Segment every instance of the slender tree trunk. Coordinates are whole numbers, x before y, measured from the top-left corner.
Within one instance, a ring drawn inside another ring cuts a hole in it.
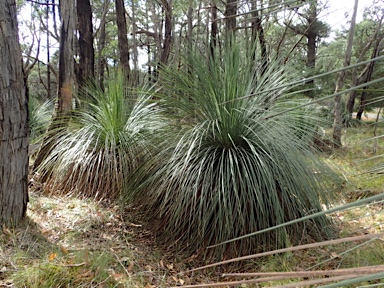
[[[163,65],[168,63],[168,61],[170,53],[172,41],[172,0],[162,0],[162,2],[164,10],[165,17],[164,32],[164,39],[162,47],[162,51],[160,57],[160,63]]]
[[[77,79],[80,86],[81,86],[85,83],[83,82],[94,78],[94,58],[93,35],[92,12],[91,7],[90,0],[77,0],[77,17],[78,21],[79,43],[79,72],[77,76]]]
[[[217,46],[217,45],[218,25],[217,20],[218,22],[216,1],[212,1],[211,6],[211,27],[210,46],[210,54],[213,59],[214,57],[214,52]]]
[[[55,114],[48,129],[45,137],[34,162],[34,169],[40,166],[40,165],[53,148],[54,142],[54,136],[58,131],[66,128],[68,120],[72,110],[72,105],[74,82],[75,78],[74,71],[74,50],[75,28],[75,8],[74,1],[61,0],[60,2],[61,22],[59,56],[59,68],[58,83],[57,100],[55,108]],[[47,175],[44,175],[40,180],[45,181]]]
[[[342,146],[341,139],[342,127],[343,123],[342,118],[342,110],[341,95],[337,95],[339,96],[335,96],[334,103],[334,117],[333,132],[333,136],[334,148],[338,148]],[[344,63],[344,67],[349,66],[351,61],[352,48],[354,36],[356,21],[357,10],[358,4],[358,0],[355,0],[354,4],[354,8],[349,32],[347,45],[346,50]],[[344,86],[345,74],[345,69],[344,71],[339,72],[336,84],[335,93],[340,92]]]
[[[74,52],[75,18],[75,7],[73,1],[60,0],[60,4],[61,18],[62,18],[61,25],[60,42],[59,65],[58,101],[58,104],[56,108],[56,114],[60,117],[69,115],[72,109],[72,102],[74,82]]]
[[[116,10],[116,18],[118,30],[118,44],[120,59],[120,65],[124,71],[125,74],[127,79],[128,80],[130,76],[129,53],[129,48],[127,34],[127,26],[125,12],[124,0],[115,0]]]
[[[371,59],[376,58],[379,54],[379,50],[380,44],[384,38],[384,34],[378,34],[381,30],[382,26],[382,22],[384,15],[383,15],[379,22],[378,26],[373,36],[364,48],[362,53],[356,63],[360,62],[363,57],[368,50],[372,45],[375,41],[374,51],[372,52]],[[358,77],[356,76],[357,68],[354,68],[352,74],[353,79],[352,86],[356,86],[367,82],[367,78],[369,70],[370,70],[370,66],[373,66],[375,62],[369,62],[363,70]],[[354,105],[357,93],[356,89],[350,92],[347,104],[347,111],[349,119],[352,119]]]
[[[133,63],[134,67],[132,75],[133,81],[131,82],[135,83],[135,85],[139,84],[139,78],[138,59],[138,49],[136,39],[136,12],[135,1],[133,0],[131,0],[131,8],[132,18],[131,16],[132,22],[132,28],[133,48]]]
[[[236,18],[237,12],[237,7],[238,1],[236,0],[227,0],[225,8],[226,8],[224,15],[225,15],[225,21],[226,29],[225,27],[226,35],[226,41],[228,41],[230,45],[235,35],[237,24]]]
[[[314,72],[316,61],[316,40],[318,36],[318,30],[317,32],[316,22],[318,21],[317,16],[317,5],[318,5],[317,1],[313,1],[310,5],[308,18],[307,16],[308,27],[306,35],[307,39],[307,56],[306,65],[309,71],[309,76],[312,76]],[[305,93],[307,97],[314,98],[314,79],[306,82],[307,87],[308,89]]]
[[[24,217],[26,212],[28,199],[28,101],[26,97],[22,67],[22,59],[20,46],[18,38],[18,31],[16,15],[16,5],[15,0],[1,0],[0,5],[0,98],[0,135],[1,139],[0,146],[0,225],[17,225]]]
[[[47,68],[47,99],[50,99],[51,97],[51,72],[49,67],[50,61],[50,39],[49,34],[47,29],[47,36],[46,34],[47,40]],[[49,26],[49,5],[47,5],[46,10],[46,24],[48,28]],[[47,4],[49,4],[49,0],[47,0]],[[54,11],[54,6],[53,9]]]
[[[362,113],[364,112],[367,103],[366,99],[368,86],[365,86],[361,95],[359,108],[357,112],[356,118],[360,120],[361,120]],[[373,71],[375,63],[374,61],[369,63],[368,70],[366,74],[365,82],[367,82],[371,81]],[[380,46],[381,41],[377,43],[373,52],[372,53],[371,59],[375,58],[378,56],[380,49],[381,44]]]
[[[110,0],[105,0],[103,8],[103,12],[100,25],[100,32],[97,50],[97,57],[98,61],[97,70],[97,77],[100,84],[101,89],[104,90],[104,73],[106,65],[107,64],[105,58],[102,54],[102,52],[105,46],[106,36],[106,28],[105,30],[106,22],[106,17],[108,12],[108,8],[110,3]]]
[[[261,66],[260,73],[262,76],[265,72],[268,66],[268,61],[267,48],[264,31],[261,20],[261,18],[257,9],[256,1],[252,1],[252,14],[252,37],[253,43],[256,43],[256,39],[258,38],[260,46],[261,52]],[[257,58],[256,55],[256,49],[253,55],[253,61],[255,62]],[[252,47],[253,50],[257,47]]]

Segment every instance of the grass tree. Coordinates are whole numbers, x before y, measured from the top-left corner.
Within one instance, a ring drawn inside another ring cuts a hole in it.
[[[28,103],[29,113],[30,142],[37,141],[40,136],[44,134],[47,129],[54,110],[54,99],[49,99],[42,103],[41,103],[35,98],[30,98]]]
[[[306,109],[290,109],[304,103],[294,99],[289,84],[293,79],[288,66],[282,66],[277,60],[261,77],[257,75],[252,63],[245,58],[237,47],[226,49],[222,60],[217,57],[208,61],[196,52],[187,63],[192,63],[185,73],[172,68],[162,70],[160,77],[161,89],[158,96],[172,120],[173,125],[160,132],[162,141],[158,145],[159,149],[136,173],[128,182],[134,202],[144,207],[147,216],[153,223],[160,240],[169,245],[194,252],[220,242],[321,211],[323,204],[328,205],[332,196],[331,177],[336,175],[311,151],[310,140],[314,133],[316,117]],[[314,219],[240,241],[210,250],[211,256],[221,257],[224,253],[228,256],[280,247],[314,238],[318,240],[331,237],[334,232],[331,221],[325,216]]]
[[[158,115],[158,109],[154,103],[150,104],[147,100],[151,95],[128,93],[124,83],[124,76],[120,72],[115,79],[109,82],[105,92],[96,85],[90,83],[84,91],[88,100],[80,110],[73,112],[68,128],[64,130],[55,131],[53,148],[36,171],[41,179],[47,179],[47,188],[51,191],[75,192],[83,196],[110,199],[117,199],[122,189],[123,181],[150,152],[153,148],[148,140],[148,135],[159,128],[162,124]]]

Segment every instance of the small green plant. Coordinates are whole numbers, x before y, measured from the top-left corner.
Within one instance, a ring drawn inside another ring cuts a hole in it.
[[[35,98],[30,98],[28,102],[29,113],[30,141],[32,142],[38,138],[39,136],[43,135],[47,128],[51,119],[54,109],[54,99],[49,99],[42,103],[41,103]]]
[[[87,251],[81,251],[74,255],[60,257],[56,258],[57,254],[51,254],[46,261],[19,271],[14,274],[15,284],[17,287],[40,288],[63,287],[93,287],[101,283],[106,287],[116,287],[116,283],[108,273],[112,259],[110,255],[104,253],[92,254]]]

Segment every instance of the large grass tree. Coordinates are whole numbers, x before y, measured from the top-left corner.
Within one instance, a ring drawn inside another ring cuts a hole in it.
[[[169,245],[193,252],[214,244],[285,222],[322,210],[322,204],[329,205],[331,197],[331,177],[336,175],[312,152],[310,143],[318,120],[313,113],[308,113],[308,109],[290,109],[304,103],[295,99],[289,84],[293,76],[288,65],[283,66],[277,61],[259,77],[257,71],[237,47],[227,48],[222,59],[216,57],[208,60],[197,52],[186,62],[190,64],[186,72],[172,68],[162,70],[159,83],[161,87],[158,97],[167,110],[172,124],[163,133],[156,153],[129,180],[129,195],[133,195],[133,202],[143,206],[160,240]],[[325,216],[256,236],[210,250],[211,255],[221,257],[225,252],[226,256],[284,246],[314,238],[318,240],[331,237],[334,231],[330,220]]]

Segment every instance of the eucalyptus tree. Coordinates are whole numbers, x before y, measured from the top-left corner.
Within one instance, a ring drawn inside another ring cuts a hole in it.
[[[18,24],[16,16],[16,5],[15,0],[5,0],[0,2],[0,21],[1,25],[0,34],[0,99],[0,138],[1,136],[0,149],[1,153],[0,162],[1,169],[0,174],[0,224],[5,225],[17,225],[24,217],[26,212],[28,199],[28,105],[22,68],[22,58],[18,35]]]
[[[79,44],[79,60],[77,72],[77,80],[80,85],[83,85],[86,80],[89,80],[94,78],[95,55],[93,43],[94,43],[93,38],[92,10],[90,0],[77,0],[76,4],[77,18],[77,27],[79,38],[78,40]]]
[[[116,21],[117,27],[118,38],[118,42],[120,65],[124,71],[128,81],[130,72],[130,65],[129,61],[130,57],[128,40],[127,33],[128,35],[127,29],[126,12],[125,7],[124,0],[115,0]]]
[[[356,42],[353,48],[357,63],[370,57],[372,59],[378,56],[380,50],[383,45],[384,33],[383,25],[384,15],[382,9],[377,9],[374,11],[374,19],[365,18],[362,22],[356,25]],[[374,66],[381,64],[374,61],[367,64],[359,71],[358,71],[357,67],[352,70],[352,86],[356,86],[369,81],[372,77]],[[349,95],[346,109],[350,119],[352,115],[354,109],[355,99],[359,91],[354,90],[349,93]],[[365,89],[361,95],[360,103],[357,115],[357,118],[361,120],[361,116],[366,104],[366,99],[367,89]],[[368,13],[366,13],[366,18]]]
[[[342,146],[341,139],[342,125],[342,110],[341,95],[337,95],[334,99],[334,115],[333,132],[333,136],[334,146],[338,148]],[[350,66],[351,61],[351,57],[354,34],[356,23],[357,8],[358,6],[358,0],[355,0],[354,5],[353,14],[351,20],[350,29],[349,31],[347,44],[345,54],[344,67]],[[345,80],[345,70],[338,72],[337,82],[336,82],[335,93],[339,92],[343,87]]]
[[[62,1],[60,3],[61,20],[60,35],[59,60],[58,87],[56,104],[55,107],[55,114],[48,129],[47,134],[45,138],[34,162],[34,168],[36,169],[40,165],[52,148],[52,135],[56,134],[59,131],[65,129],[69,119],[72,110],[75,80],[74,61],[75,22],[75,5],[74,1]]]
[[[326,37],[329,33],[330,28],[327,24],[319,20],[319,15],[322,9],[326,9],[327,1],[324,2],[316,0],[311,1],[303,1],[306,2],[301,8],[296,7],[292,8],[299,17],[300,23],[296,24],[289,22],[284,23],[297,34],[305,36],[307,40],[306,45],[306,67],[308,68],[309,76],[313,75],[315,67],[316,59],[316,51],[317,45],[321,37]],[[308,83],[308,91],[305,93],[310,97],[314,98],[314,83],[311,79]]]

